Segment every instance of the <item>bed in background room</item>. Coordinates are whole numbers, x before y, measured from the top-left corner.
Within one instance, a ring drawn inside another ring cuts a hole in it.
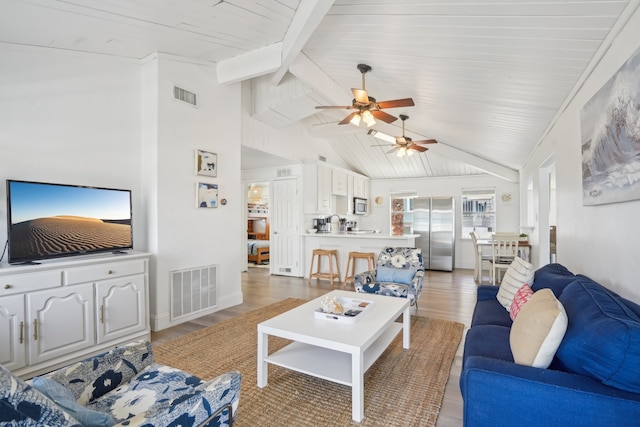
[[[269,240],[249,240],[247,244],[248,262],[253,262],[257,264],[261,264],[266,261],[269,262]]]

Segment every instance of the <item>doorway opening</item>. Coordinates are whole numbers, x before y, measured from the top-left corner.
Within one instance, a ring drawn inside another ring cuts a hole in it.
[[[271,225],[269,182],[252,182],[247,185],[247,203],[246,207],[247,223],[247,267],[265,268],[270,269],[270,223]]]

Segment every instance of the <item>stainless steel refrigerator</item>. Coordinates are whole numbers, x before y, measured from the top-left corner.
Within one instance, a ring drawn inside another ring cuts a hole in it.
[[[423,257],[425,269],[447,271],[452,271],[454,266],[455,248],[455,205],[453,197],[418,197],[413,200],[413,232],[420,235],[415,241],[416,247],[422,248]]]

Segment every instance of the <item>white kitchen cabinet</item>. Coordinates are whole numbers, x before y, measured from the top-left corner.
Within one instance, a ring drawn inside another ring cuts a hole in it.
[[[332,169],[326,165],[318,164],[317,169],[317,202],[318,212],[327,213],[331,213],[332,206],[331,202],[332,198]]]
[[[10,296],[0,297],[0,344],[0,362],[6,369],[13,370],[26,366],[26,356],[24,344],[25,336],[24,297],[21,295],[12,295]]]
[[[44,261],[40,265],[17,266],[3,266],[0,270],[0,338],[2,345],[0,352],[0,363],[18,375],[27,378],[85,358],[124,343],[149,337],[148,290],[148,254],[133,253],[124,255],[92,256]]]
[[[353,196],[356,197],[364,198],[368,199],[368,190],[369,182],[368,178],[363,176],[355,175],[354,177],[353,192]]]
[[[341,170],[335,169],[331,169],[331,193],[334,195],[343,196],[347,196],[347,182],[348,184],[347,176],[348,176],[346,172]]]
[[[323,163],[313,163],[304,165],[303,172],[303,211],[307,214],[330,214],[332,209],[331,178],[331,167]]]

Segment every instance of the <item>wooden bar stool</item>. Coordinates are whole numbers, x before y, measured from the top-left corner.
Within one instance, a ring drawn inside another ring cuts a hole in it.
[[[333,250],[323,249],[313,249],[312,253],[312,257],[309,274],[309,281],[310,283],[312,278],[321,279],[326,279],[330,280],[332,287],[334,279],[337,279],[338,283],[340,282],[341,273],[340,275],[338,256],[338,251],[334,249]],[[328,262],[329,272],[321,272],[322,257],[326,255]],[[316,262],[316,271],[314,274],[313,272],[314,259]],[[335,260],[336,271],[334,274],[333,261]]]
[[[347,284],[350,283],[354,284],[355,268],[357,259],[367,260],[368,264],[368,270],[375,270],[375,254],[371,252],[352,252],[354,251],[348,253],[348,260],[345,273],[344,287],[346,288]]]

